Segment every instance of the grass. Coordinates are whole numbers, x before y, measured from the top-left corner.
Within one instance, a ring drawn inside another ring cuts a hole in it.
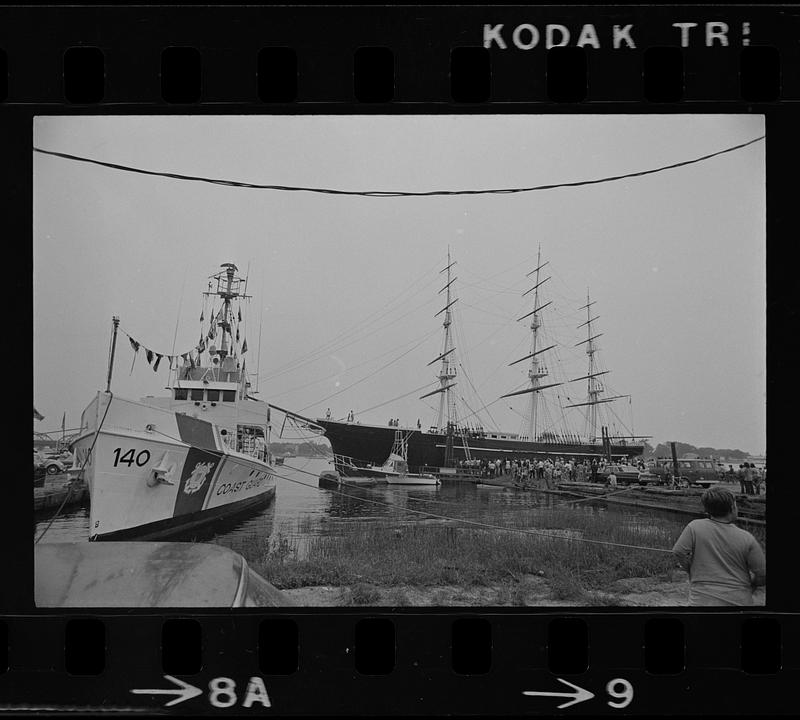
[[[620,578],[667,576],[676,564],[669,553],[580,542],[582,538],[669,550],[677,536],[674,524],[650,524],[643,528],[621,524],[617,517],[594,511],[577,512],[568,508],[535,509],[500,508],[481,515],[481,521],[548,534],[544,536],[453,524],[416,523],[400,524],[391,518],[350,523],[344,528],[332,522],[309,540],[301,552],[292,526],[284,526],[270,539],[251,538],[239,548],[253,568],[280,589],[324,585],[348,588],[347,604],[369,604],[375,600],[375,587],[418,586],[498,587],[498,604],[524,605],[531,588],[520,577],[540,575],[546,580],[555,599],[582,601]],[[404,604],[400,595],[397,604]]]

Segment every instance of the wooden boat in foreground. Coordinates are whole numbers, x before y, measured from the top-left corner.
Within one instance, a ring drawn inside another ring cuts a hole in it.
[[[38,607],[149,607],[270,607],[293,606],[294,602],[252,570],[240,554],[216,544],[159,542],[112,542],[103,544],[85,543],[40,543],[35,546],[35,602]]]

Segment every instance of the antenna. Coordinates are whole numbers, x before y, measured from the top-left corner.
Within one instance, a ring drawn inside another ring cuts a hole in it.
[[[174,358],[177,335],[179,325],[183,299],[184,295],[188,265],[184,269],[183,279],[176,320],[175,330],[173,339],[173,343],[171,351],[171,357]],[[172,362],[170,362],[168,376],[168,383],[167,387],[170,388],[171,384],[170,380],[172,372]],[[177,378],[177,370],[176,372],[176,380]]]

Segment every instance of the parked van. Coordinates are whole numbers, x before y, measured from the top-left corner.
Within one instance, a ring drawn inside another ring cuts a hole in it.
[[[708,458],[678,458],[678,465],[679,479],[691,486],[707,488],[719,482],[719,476],[714,459]],[[666,482],[674,471],[672,458],[663,458],[657,458],[652,472],[663,478],[662,482]]]

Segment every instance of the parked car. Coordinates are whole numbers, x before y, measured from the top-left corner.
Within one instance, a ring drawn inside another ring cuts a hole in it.
[[[639,485],[643,486],[664,484],[665,480],[665,475],[663,475],[648,470],[640,472],[638,480]]]
[[[43,487],[44,485],[46,475],[46,471],[45,467],[41,464],[37,462],[36,458],[34,457],[33,473],[34,483],[34,487]]]
[[[64,473],[69,469],[69,466],[60,459],[55,457],[44,458],[43,466],[48,475],[52,475]]]
[[[602,470],[598,471],[598,477],[605,482],[609,474],[613,471],[617,479],[617,484],[628,484],[638,482],[640,471],[638,467],[632,465],[611,463],[606,465]]]

